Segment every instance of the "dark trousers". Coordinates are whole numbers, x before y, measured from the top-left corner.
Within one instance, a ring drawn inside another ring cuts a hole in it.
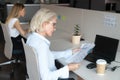
[[[26,43],[26,39],[20,35],[16,37],[14,38],[15,37],[11,37],[11,38],[13,45],[13,50],[20,49],[18,50],[23,50],[24,52],[24,50],[21,39],[23,38]]]
[[[19,53],[13,52],[13,55],[15,58],[25,62],[24,66],[25,64],[25,69],[24,67],[26,76],[27,74],[26,63],[25,54],[23,46],[21,39],[23,38],[26,43],[26,38],[24,38],[24,37],[20,35],[16,37],[17,38],[11,37],[11,38],[13,45],[13,51],[16,50],[18,50],[19,51],[20,49],[20,53],[18,52]]]
[[[11,38],[13,45],[13,57],[16,57],[14,58],[19,59],[26,62],[25,58],[25,54],[24,50],[21,39],[23,38],[26,43],[26,39],[20,35],[16,37],[14,38],[15,37],[11,37]]]

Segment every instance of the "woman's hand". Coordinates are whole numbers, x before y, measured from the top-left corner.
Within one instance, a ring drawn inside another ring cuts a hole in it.
[[[73,71],[79,68],[80,64],[81,63],[71,63],[69,64],[68,65],[69,71]]]

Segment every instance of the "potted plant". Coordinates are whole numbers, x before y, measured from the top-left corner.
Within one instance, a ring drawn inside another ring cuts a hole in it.
[[[80,44],[81,35],[80,32],[80,27],[77,23],[74,28],[74,32],[72,38],[72,43],[75,44]]]

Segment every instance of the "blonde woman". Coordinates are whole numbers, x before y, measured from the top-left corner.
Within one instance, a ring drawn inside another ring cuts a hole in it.
[[[34,48],[35,51],[37,56],[38,56],[38,62],[39,68],[41,79],[42,80],[74,80],[72,79],[67,79],[69,76],[69,71],[72,71],[77,69],[78,67],[79,69],[79,64],[75,63],[72,63],[65,66],[59,69],[56,68],[55,63],[55,59],[57,59],[63,57],[67,58],[71,56],[74,52],[78,51],[78,49],[61,51],[52,51],[49,49],[50,45],[50,41],[45,37],[51,37],[53,33],[56,29],[57,17],[56,13],[55,13],[52,11],[48,9],[42,8],[33,16],[33,17],[30,24],[30,29],[32,33],[28,36],[27,40],[27,44]]]
[[[10,35],[13,43],[13,47],[16,48],[17,47],[21,48],[22,47],[21,38],[22,38],[26,39],[24,37],[27,33],[27,31],[23,30],[20,24],[19,18],[22,17],[24,17],[25,13],[25,8],[23,4],[19,3],[15,3],[10,12],[10,13],[7,18],[5,23],[8,25]],[[17,46],[18,45],[20,46]]]

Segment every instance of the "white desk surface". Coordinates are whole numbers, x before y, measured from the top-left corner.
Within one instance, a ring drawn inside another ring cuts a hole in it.
[[[91,62],[89,62],[85,60],[84,59],[81,63],[81,65],[79,69],[75,71],[73,71],[74,73],[81,77],[85,80],[120,80],[120,68],[118,68],[113,72],[110,70],[106,70],[105,75],[98,75],[97,76],[95,67],[94,69],[88,69],[87,70],[86,65]],[[70,39],[71,35],[65,32],[60,33],[62,32],[58,30],[52,35],[54,36],[48,39],[51,41],[51,50],[57,50],[55,51],[60,50],[64,50],[70,48],[78,47],[80,45],[74,45],[72,44]],[[120,62],[120,53],[118,52],[116,56],[116,61],[119,61]],[[120,66],[120,63],[118,63],[114,62],[109,66]],[[62,64],[66,65],[68,63],[65,63],[65,59],[59,59],[59,60]],[[29,25],[28,24],[24,24],[23,27],[24,29],[28,28]]]
[[[88,69],[87,70],[86,65],[90,63],[89,61],[83,60],[81,63],[80,68],[75,71],[73,71],[73,72],[85,80],[120,80],[120,67],[118,68],[114,71],[112,71],[109,69],[106,70],[104,75],[100,75],[96,74],[96,68],[92,69]],[[110,63],[112,64],[108,66],[110,67],[117,66],[120,66],[120,63],[112,62],[114,63]],[[64,65],[68,64],[66,63],[64,58],[59,59],[59,61]]]
[[[104,75],[100,75],[96,74],[96,68],[92,69],[88,69],[87,70],[86,65],[90,63],[89,61],[83,60],[81,63],[81,65],[79,69],[75,71],[73,71],[73,72],[85,80],[120,80],[120,68],[118,68],[114,71],[113,72],[109,69],[106,70]],[[69,41],[62,39],[59,39],[55,40],[51,40],[52,45],[51,43],[51,49],[54,50],[62,50],[74,47],[76,46],[74,45]],[[115,63],[117,62],[112,62],[110,66],[109,64],[109,67],[118,66],[120,66],[120,63]],[[68,64],[66,63],[64,58],[59,59],[59,61],[64,65]],[[120,58],[118,57],[120,57],[120,53],[118,52],[116,56],[116,61],[119,61],[120,62]]]
[[[96,74],[96,68],[92,69],[87,69],[86,66],[89,62],[85,60],[84,60],[81,65],[79,69],[75,71],[73,71],[84,79],[87,80],[120,80],[120,68],[117,69],[113,72],[109,69],[106,70],[104,75],[100,75]]]

